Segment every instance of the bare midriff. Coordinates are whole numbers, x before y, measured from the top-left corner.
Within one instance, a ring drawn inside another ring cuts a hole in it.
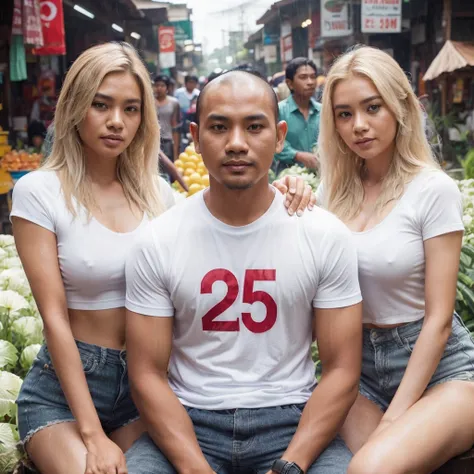
[[[125,348],[125,307],[100,310],[76,310],[68,309],[71,329],[75,339],[86,343],[108,348],[121,350]]]

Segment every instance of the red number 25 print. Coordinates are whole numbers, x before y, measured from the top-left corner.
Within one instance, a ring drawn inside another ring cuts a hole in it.
[[[225,269],[214,269],[206,274],[201,283],[201,294],[212,294],[212,287],[215,282],[221,281],[227,284],[227,293],[224,298],[207,312],[202,319],[202,326],[204,331],[222,331],[233,332],[240,331],[240,319],[225,321],[214,321],[217,317],[231,307],[237,299],[239,292],[239,287],[237,279],[233,273]],[[272,269],[263,270],[259,269],[252,269],[245,272],[243,295],[243,302],[251,304],[256,302],[260,302],[264,304],[266,308],[266,317],[261,321],[255,321],[250,312],[242,312],[242,322],[251,332],[258,333],[262,333],[271,329],[275,323],[277,318],[277,306],[275,301],[266,291],[254,291],[254,283],[260,281],[276,281],[276,270]]]

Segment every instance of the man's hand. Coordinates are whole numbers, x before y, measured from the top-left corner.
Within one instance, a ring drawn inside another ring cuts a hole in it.
[[[295,160],[299,162],[309,169],[315,170],[319,167],[319,163],[318,159],[316,155],[308,152],[297,152],[295,156]]]

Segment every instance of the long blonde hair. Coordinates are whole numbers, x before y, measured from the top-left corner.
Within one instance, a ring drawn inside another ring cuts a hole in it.
[[[355,76],[363,77],[372,81],[386,105],[397,119],[397,131],[394,155],[387,175],[384,180],[381,193],[375,205],[375,211],[379,211],[390,201],[399,199],[403,193],[405,185],[423,168],[430,167],[434,168],[438,167],[424,131],[421,106],[411,87],[407,77],[396,61],[383,51],[370,47],[362,46],[345,53],[334,62],[327,76],[323,95],[319,143],[325,203],[329,210],[344,220],[354,218],[360,210],[364,197],[364,192],[361,176],[365,168],[365,161],[352,151],[343,141],[336,129],[333,105],[333,95],[335,86],[342,80]]]
[[[134,138],[129,146],[117,159],[117,176],[122,185],[126,199],[140,210],[152,217],[159,215],[163,208],[160,195],[158,175],[158,160],[160,133],[150,76],[134,48],[126,43],[107,43],[89,48],[78,57],[67,73],[56,108],[54,124],[54,141],[52,151],[43,168],[58,172],[68,210],[76,217],[77,209],[73,202],[73,198],[86,209],[89,214],[96,205],[92,195],[90,182],[87,178],[85,157],[82,143],[77,130],[91,105],[95,95],[106,75],[118,72],[130,72],[135,78],[140,88],[142,97],[141,122]]]

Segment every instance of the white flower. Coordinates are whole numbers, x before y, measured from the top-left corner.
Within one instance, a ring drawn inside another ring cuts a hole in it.
[[[469,215],[464,215],[463,218],[463,222],[466,227],[471,225],[473,218]]]
[[[10,257],[4,259],[1,266],[5,269],[12,268],[22,268],[21,260],[17,257]]]
[[[0,418],[2,418],[6,415],[13,417],[15,413],[15,400],[17,399],[22,383],[22,379],[14,374],[7,371],[0,371]]]
[[[19,340],[25,345],[34,344],[38,344],[43,342],[43,323],[41,319],[31,316],[25,316],[17,319],[12,323],[11,327],[12,331],[16,334]]]
[[[20,314],[21,310],[29,308],[29,304],[27,300],[22,296],[16,292],[11,290],[7,290],[3,291],[0,291],[0,313],[5,311],[9,313],[10,318],[17,318]]]
[[[11,246],[15,246],[14,236],[5,234],[0,234],[0,246],[1,248],[5,248]]]
[[[18,292],[21,296],[27,297],[31,295],[31,290],[28,281],[24,272],[21,268],[13,267],[0,272],[0,289],[6,290],[10,290]]]

